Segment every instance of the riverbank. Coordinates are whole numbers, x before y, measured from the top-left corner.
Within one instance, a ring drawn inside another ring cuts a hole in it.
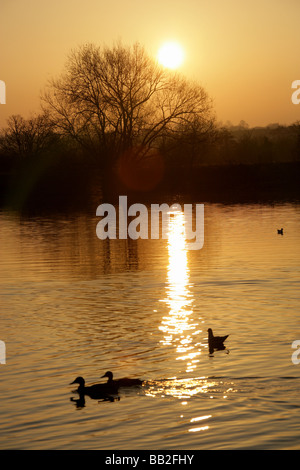
[[[109,176],[102,172],[87,168],[82,168],[74,166],[68,171],[48,171],[44,173],[20,172],[16,174],[0,173],[1,195],[1,206],[21,211],[26,210],[35,212],[50,211],[72,211],[83,210],[94,211],[96,206],[101,202],[105,201],[109,202],[113,201],[120,195],[127,195],[133,202],[162,202],[167,198],[175,199],[179,197],[192,201],[230,203],[286,201],[300,200],[299,184],[300,168],[300,162],[253,165],[228,165],[200,166],[191,170],[187,168],[170,168],[164,172],[160,181],[153,189],[145,191],[136,191],[128,189],[114,173]]]

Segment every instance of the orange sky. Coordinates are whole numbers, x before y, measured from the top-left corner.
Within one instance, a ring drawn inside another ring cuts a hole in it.
[[[8,115],[21,114],[26,117],[39,110],[39,96],[49,78],[57,75],[62,71],[68,51],[83,43],[90,42],[109,45],[120,39],[127,45],[139,40],[149,53],[155,56],[160,45],[167,40],[177,40],[185,48],[186,60],[180,71],[188,77],[201,83],[213,98],[218,120],[237,124],[243,119],[251,126],[278,122],[286,125],[300,119],[300,106],[291,103],[292,82],[300,78],[300,0],[153,0],[149,1],[133,0],[0,0],[1,31],[0,78],[6,85],[6,105],[0,105],[0,127],[4,126]]]

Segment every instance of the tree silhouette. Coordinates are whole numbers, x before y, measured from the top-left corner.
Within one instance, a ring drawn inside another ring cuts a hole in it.
[[[49,148],[52,144],[57,142],[58,138],[54,133],[53,129],[53,125],[48,118],[48,114],[40,114],[27,119],[26,119],[19,115],[13,115],[8,118],[7,123],[7,127],[0,133],[0,149],[1,153],[8,156],[12,156],[20,158],[31,157],[37,156]]]
[[[111,48],[101,48],[91,44],[85,45],[71,52],[67,62],[65,71],[60,78],[51,80],[42,98],[44,105],[56,130],[61,133],[70,137],[82,147],[95,155],[104,157],[107,164],[113,165],[119,156],[133,147],[140,156],[148,155],[150,149],[159,147],[165,139],[177,138],[182,129],[189,129],[196,121],[198,134],[208,132],[214,125],[211,101],[206,92],[200,85],[191,83],[184,78],[163,68],[147,55],[143,47],[136,43],[130,48],[119,43]]]

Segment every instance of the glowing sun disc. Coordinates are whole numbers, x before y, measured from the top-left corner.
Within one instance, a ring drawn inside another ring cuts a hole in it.
[[[159,63],[165,67],[173,69],[177,68],[183,63],[184,57],[184,52],[182,48],[178,43],[174,42],[168,42],[163,44],[160,48],[158,52],[158,59]]]

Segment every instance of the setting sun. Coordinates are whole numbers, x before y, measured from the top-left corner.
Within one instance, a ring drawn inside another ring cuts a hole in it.
[[[159,63],[165,67],[173,69],[177,68],[183,63],[184,59],[184,52],[182,47],[178,43],[174,42],[165,42],[160,48],[158,52],[158,59]]]

